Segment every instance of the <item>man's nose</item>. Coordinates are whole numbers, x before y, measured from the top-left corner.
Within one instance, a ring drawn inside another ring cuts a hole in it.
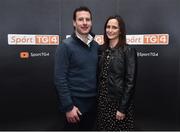
[[[83,22],[83,24],[87,24],[87,20],[84,19]]]

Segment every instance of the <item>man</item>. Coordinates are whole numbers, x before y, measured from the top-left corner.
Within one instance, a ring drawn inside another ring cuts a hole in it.
[[[92,26],[92,15],[90,10],[86,7],[81,7],[74,10],[73,19],[74,33],[68,38],[64,40],[62,44],[57,47],[55,58],[55,84],[57,89],[60,102],[60,108],[65,114],[66,119],[65,126],[64,130],[92,130],[96,114],[96,102],[97,86],[96,88],[97,82],[97,68],[98,58],[97,53],[98,49],[98,45],[93,39],[92,35],[90,34]]]

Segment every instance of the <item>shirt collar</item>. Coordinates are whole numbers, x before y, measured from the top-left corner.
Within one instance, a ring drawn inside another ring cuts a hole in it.
[[[82,37],[78,32],[75,32],[75,33],[77,37],[78,38],[90,47],[90,43],[94,40],[93,39],[92,35],[88,34],[87,38],[87,42],[85,42],[85,41]]]

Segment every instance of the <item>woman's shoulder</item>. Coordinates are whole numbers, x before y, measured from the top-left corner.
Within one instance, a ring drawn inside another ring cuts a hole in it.
[[[126,46],[125,44],[123,50],[124,48],[124,52],[136,52],[136,49],[135,48],[131,46],[126,44]]]

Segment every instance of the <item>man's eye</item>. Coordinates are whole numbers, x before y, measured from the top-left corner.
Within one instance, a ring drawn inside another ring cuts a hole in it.
[[[79,21],[83,21],[83,18],[79,18]]]
[[[90,21],[90,19],[86,19],[86,21]]]

